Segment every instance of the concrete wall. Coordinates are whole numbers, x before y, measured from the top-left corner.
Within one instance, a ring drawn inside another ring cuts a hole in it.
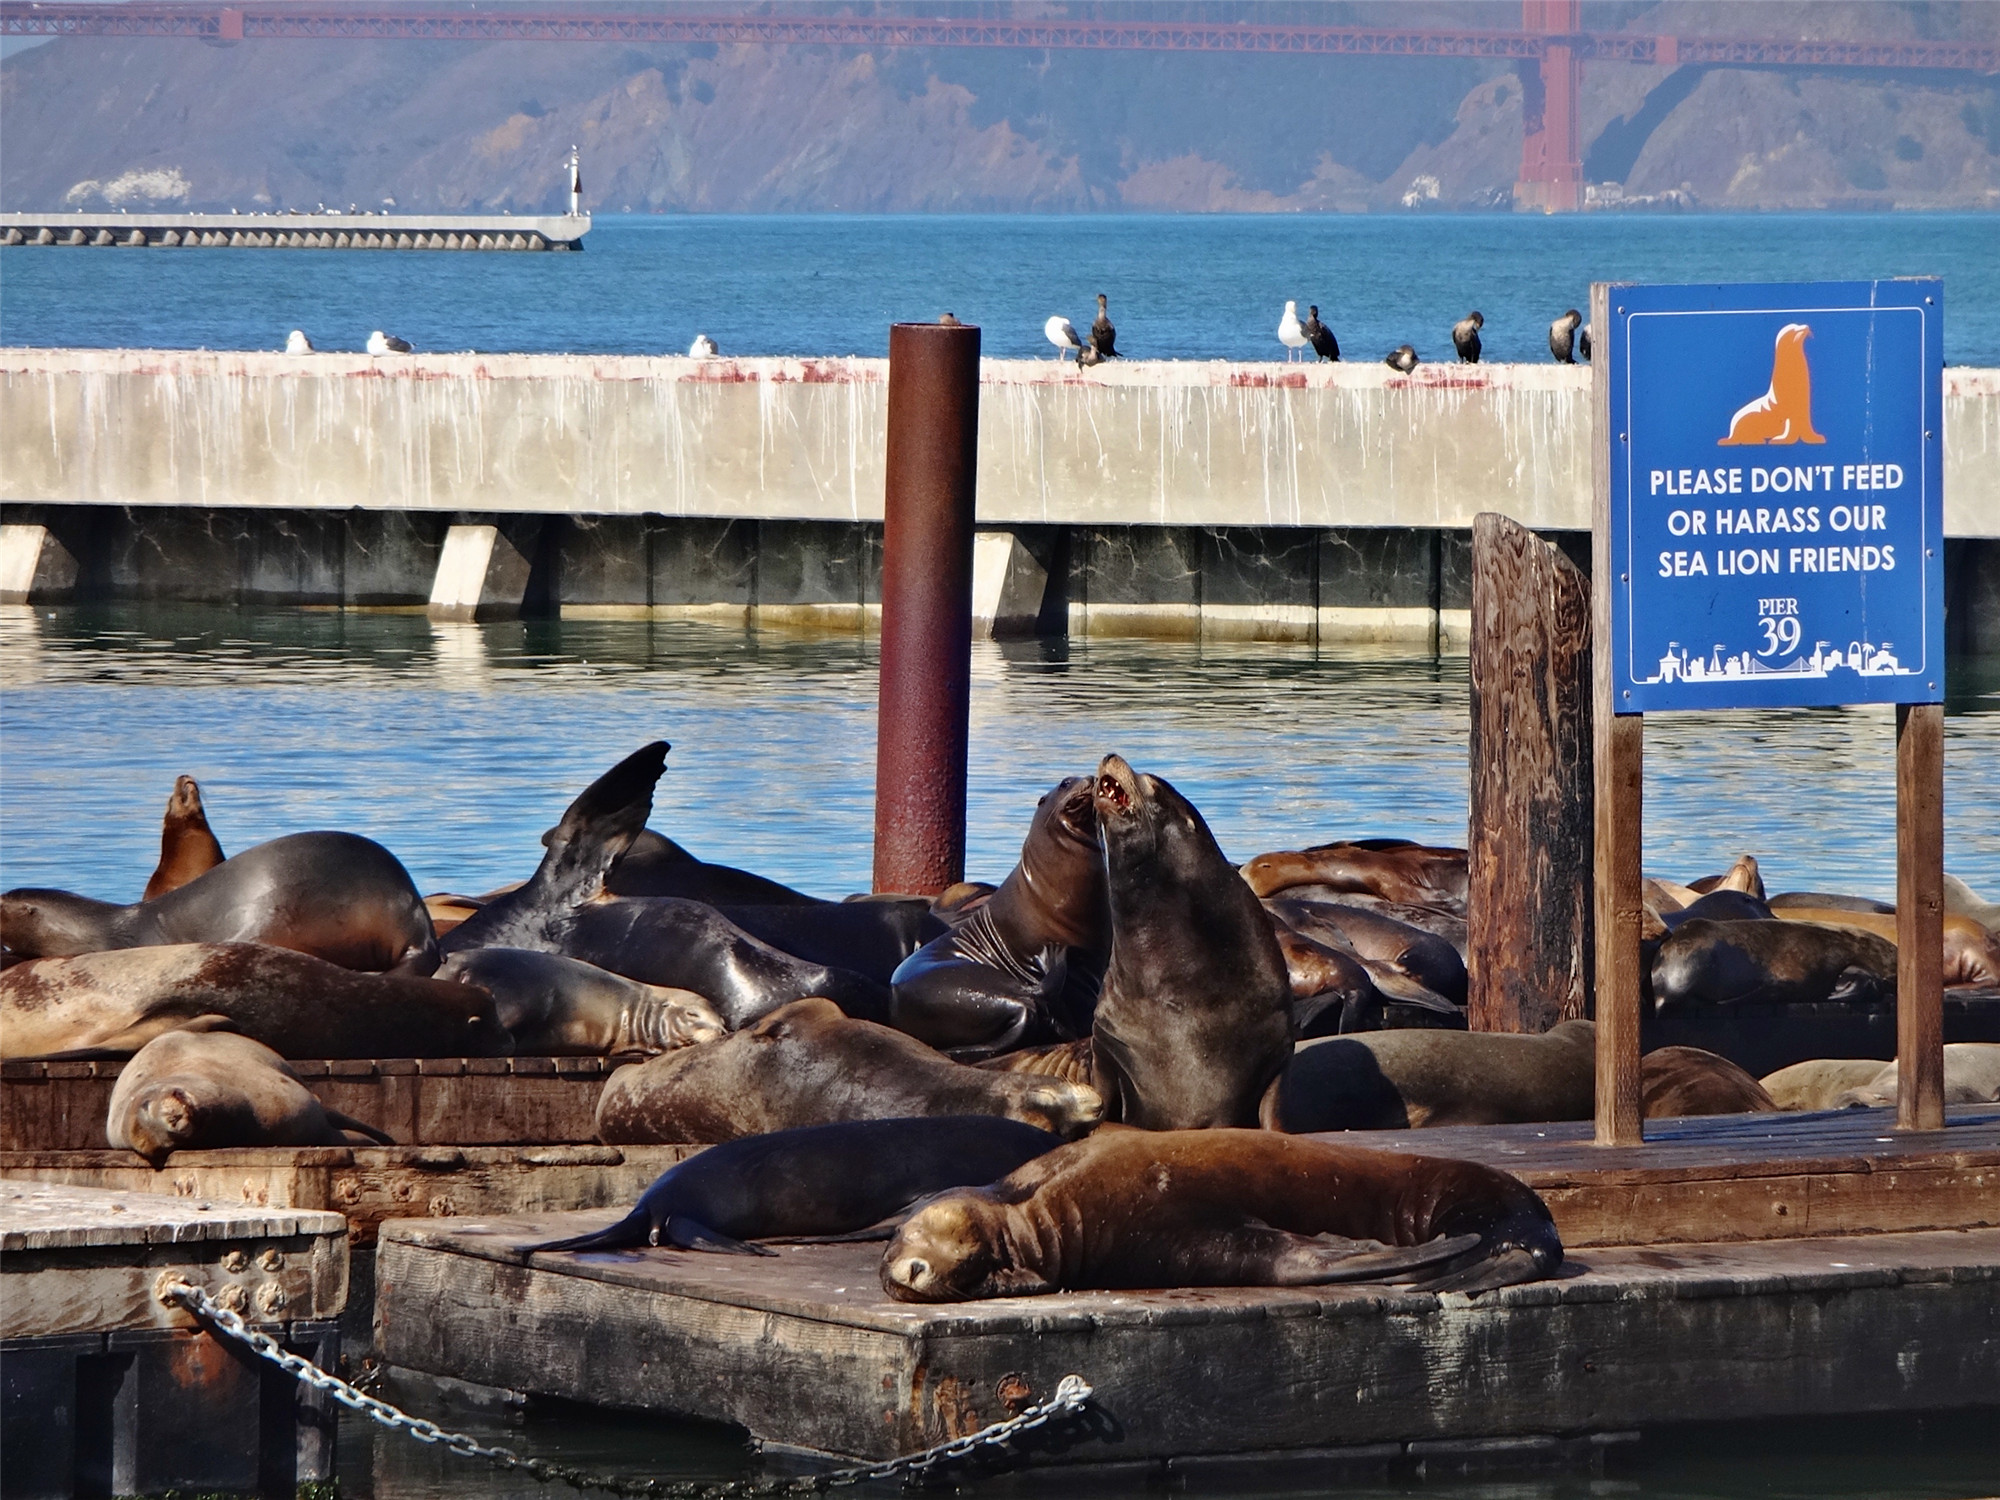
[[[404,356],[0,349],[0,498],[9,502],[868,521],[881,515],[886,366],[882,361],[487,355]],[[1553,366],[1422,366],[1408,378],[1380,366],[1132,362],[1080,373],[1066,364],[987,361],[981,401],[980,521],[991,524],[1468,528],[1477,512],[1496,509],[1538,529],[1587,529],[1589,519],[1588,370]],[[1946,371],[1946,533],[2000,537],[2000,371]]]

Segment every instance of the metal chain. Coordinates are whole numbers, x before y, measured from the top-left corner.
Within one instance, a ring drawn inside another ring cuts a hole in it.
[[[937,1466],[1007,1442],[1054,1419],[1081,1411],[1092,1395],[1092,1387],[1076,1374],[1064,1375],[1051,1396],[1013,1417],[916,1453],[877,1463],[787,1478],[709,1482],[637,1479],[595,1474],[545,1459],[525,1457],[504,1446],[482,1444],[467,1434],[447,1431],[431,1421],[412,1416],[325,1371],[304,1357],[285,1351],[272,1337],[248,1326],[241,1316],[186,1282],[174,1282],[161,1291],[162,1300],[177,1302],[208,1324],[316,1390],[394,1430],[402,1430],[418,1441],[524,1473],[542,1482],[561,1482],[580,1490],[596,1490],[629,1497],[656,1497],[660,1500],[726,1500],[814,1494],[876,1480],[924,1474]]]

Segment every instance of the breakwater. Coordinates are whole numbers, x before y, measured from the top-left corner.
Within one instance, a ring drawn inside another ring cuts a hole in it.
[[[0,212],[0,245],[85,247],[364,249],[527,251],[578,251],[591,225],[589,215],[409,215],[298,213],[58,213]]]
[[[735,614],[763,620],[865,624],[876,601],[887,380],[885,361],[451,354],[386,357],[126,350],[0,350],[0,495],[10,524],[43,526],[61,549],[6,585],[44,595],[373,606],[433,603],[451,526],[486,528],[459,548],[459,565],[479,571],[453,598],[472,612]],[[986,361],[982,368],[979,491],[981,615],[1020,630],[1453,642],[1468,604],[1467,532],[1479,511],[1500,511],[1544,533],[1582,533],[1590,524],[1589,371],[1552,365],[1422,366],[1407,378],[1381,366],[1137,362],[1080,373],[1056,362]],[[2000,650],[2000,370],[1945,371],[1947,575],[1955,649]]]

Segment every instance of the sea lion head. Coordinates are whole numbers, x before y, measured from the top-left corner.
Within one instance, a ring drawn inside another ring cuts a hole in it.
[[[1051,1291],[1052,1283],[1031,1266],[1022,1264],[1007,1222],[1010,1210],[985,1191],[972,1190],[941,1195],[912,1215],[891,1240],[881,1263],[880,1280],[889,1297],[903,1302],[947,1302]]]
[[[186,1080],[162,1080],[147,1087],[130,1101],[124,1132],[131,1148],[157,1168],[171,1152],[197,1145],[202,1132],[203,1104]]]
[[[1094,785],[1094,801],[1108,865],[1114,871],[1152,865],[1182,881],[1199,878],[1216,843],[1199,811],[1165,779],[1135,772],[1119,755],[1111,754],[1102,760]],[[1246,890],[1245,894],[1254,905],[1254,896]]]
[[[1108,931],[1103,858],[1093,777],[1068,777],[1040,798],[1019,858],[1020,882],[1044,918],[1036,927],[1070,947],[1099,947]]]
[[[0,943],[15,957],[62,957],[98,951],[110,946],[106,930],[110,918],[124,908],[108,903],[54,889],[21,888],[0,895]]]

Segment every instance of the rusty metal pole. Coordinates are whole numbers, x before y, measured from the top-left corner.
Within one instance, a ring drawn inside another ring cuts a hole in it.
[[[934,894],[964,877],[972,587],[980,332],[974,325],[894,324],[890,334],[874,866],[874,890]]]

